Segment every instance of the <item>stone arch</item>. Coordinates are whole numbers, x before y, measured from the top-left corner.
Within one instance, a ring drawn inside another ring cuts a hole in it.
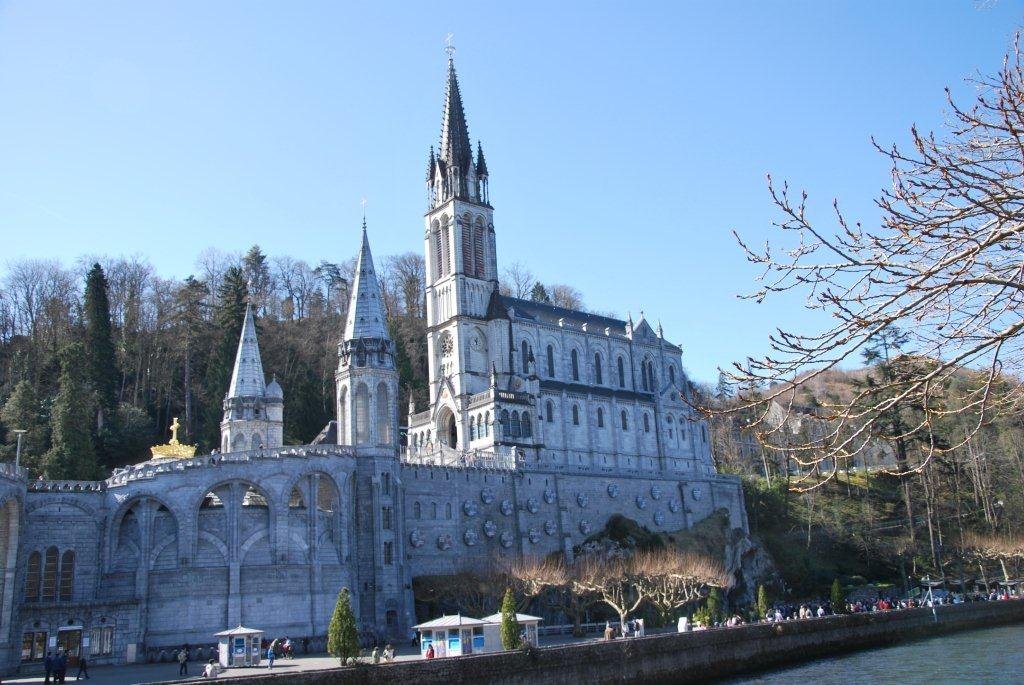
[[[446,406],[442,406],[439,410],[437,414],[436,432],[440,441],[453,449],[459,448],[459,438],[460,438],[456,415],[452,409]]]
[[[257,450],[263,448],[263,442],[261,436],[257,431],[252,434],[250,445],[252,450]]]
[[[159,541],[162,551],[169,544],[174,543],[173,557],[176,568],[182,536],[182,515],[170,508],[162,497],[151,492],[146,491],[135,493],[118,507],[109,520],[107,530],[109,567],[128,564],[133,568],[145,562],[150,569],[155,558],[152,553]],[[138,518],[142,513],[150,517],[148,526],[149,540],[143,540]],[[149,505],[150,512],[143,512],[140,507]],[[126,526],[125,518],[130,516],[134,519]],[[120,553],[123,544],[128,544],[124,554]],[[134,564],[129,560],[128,555],[134,556]],[[133,538],[133,530],[139,536]]]

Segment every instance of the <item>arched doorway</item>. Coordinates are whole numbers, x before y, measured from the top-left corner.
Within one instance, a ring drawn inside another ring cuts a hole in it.
[[[458,447],[458,432],[454,414],[449,409],[445,408],[442,412],[439,418],[438,434],[441,441],[445,444],[454,449]]]

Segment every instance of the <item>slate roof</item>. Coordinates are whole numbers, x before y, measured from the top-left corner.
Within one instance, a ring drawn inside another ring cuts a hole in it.
[[[364,219],[362,235],[362,243],[356,266],[354,279],[344,333],[344,340],[371,339],[390,339],[386,329],[384,308],[380,287],[375,271]]]
[[[228,391],[227,397],[263,397],[265,393],[265,380],[251,306],[247,304],[244,320],[235,362]]]

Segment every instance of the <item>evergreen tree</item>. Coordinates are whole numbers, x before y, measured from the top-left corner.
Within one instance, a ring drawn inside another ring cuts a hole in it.
[[[507,650],[513,650],[521,647],[520,630],[519,625],[517,620],[515,600],[511,588],[507,588],[501,606],[501,618],[500,635],[503,648]]]
[[[0,412],[0,418],[7,430],[8,450],[11,458],[15,457],[17,437],[12,431],[18,429],[27,431],[22,437],[21,464],[34,476],[41,472],[41,462],[43,455],[48,449],[50,432],[46,417],[46,411],[31,383],[23,379],[17,385]]]
[[[231,267],[226,272],[217,293],[217,300],[214,310],[214,328],[220,335],[206,377],[206,397],[205,426],[202,437],[203,446],[219,445],[220,422],[224,397],[228,389],[243,325],[248,292],[243,272],[239,267]]]
[[[105,421],[114,419],[117,407],[118,371],[112,333],[108,292],[108,281],[101,266],[96,262],[87,274],[84,303],[85,339],[85,352],[88,371],[87,379],[96,395],[96,434],[103,429]]]
[[[60,369],[59,382],[60,387],[53,405],[51,415],[52,446],[43,458],[43,469],[47,478],[58,480],[87,480],[100,478],[102,474],[97,458],[91,430],[95,416],[95,403],[93,393],[86,380],[84,367],[85,349],[81,343],[70,343],[59,352]]]
[[[830,599],[832,610],[834,614],[842,614],[846,612],[846,604],[844,594],[838,578],[836,578],[831,585]]]
[[[721,621],[721,599],[719,593],[718,588],[712,587],[709,592],[706,603],[706,607],[708,612],[709,620],[712,625]]]
[[[541,282],[536,281],[531,291],[530,299],[537,302],[547,303],[551,303],[551,299],[545,287]]]
[[[248,287],[248,292],[255,310],[260,315],[265,315],[272,283],[267,258],[258,245],[253,245],[244,256],[242,260],[242,269],[244,280]]]
[[[761,619],[767,618],[768,612],[770,609],[770,605],[767,591],[764,585],[762,584],[758,586],[757,597],[757,602],[756,600],[758,616]]]
[[[355,618],[351,606],[349,588],[343,587],[338,594],[336,605],[328,629],[327,652],[338,659],[344,664],[347,659],[359,656],[360,651]]]

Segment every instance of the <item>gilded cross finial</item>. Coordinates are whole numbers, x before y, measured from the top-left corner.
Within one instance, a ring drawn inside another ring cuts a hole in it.
[[[171,440],[169,444],[175,445],[180,443],[178,443],[177,433],[180,426],[179,422],[177,417],[174,417],[170,428],[172,435]]]
[[[446,46],[444,49],[448,56],[449,60],[452,60],[455,49],[452,44],[453,38],[453,33],[449,32],[445,39]]]

